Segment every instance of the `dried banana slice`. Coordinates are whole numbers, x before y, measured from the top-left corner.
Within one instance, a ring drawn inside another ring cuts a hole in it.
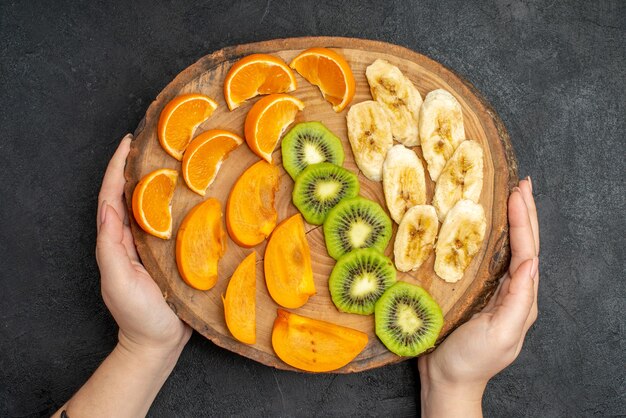
[[[473,259],[480,249],[484,238],[487,223],[484,210],[482,206],[469,200],[460,200],[448,213],[443,224],[440,229],[436,249],[436,255],[434,267],[435,272],[439,277],[448,282],[458,282]]]
[[[386,201],[387,207],[393,220],[399,224],[407,210],[416,205],[422,205],[426,203],[426,189],[424,168],[418,156],[411,150],[401,145],[395,145],[388,151],[383,166],[383,189]]]
[[[408,147],[419,146],[418,128],[419,112],[423,100],[419,92],[413,84],[397,67],[382,59],[378,59],[366,68],[366,75],[372,96],[383,108],[389,119],[394,139]]]
[[[465,138],[462,110],[460,104],[453,95],[441,88],[428,93],[420,109],[419,124],[419,133],[423,153],[430,176],[433,181],[437,180],[447,161]]]
[[[393,146],[393,139],[390,124],[386,115],[381,105],[374,101],[364,101],[351,107],[347,115],[347,121],[348,135],[352,150],[358,167],[368,179],[375,181],[381,181],[383,164],[388,150]]]
[[[438,222],[435,208],[429,205],[418,205],[410,208],[403,217],[398,228],[394,245],[394,262],[398,270],[404,272],[412,270],[417,270],[429,257],[433,249],[438,230]]]
[[[448,212],[459,200],[466,199],[478,203],[483,185],[483,150],[480,144],[476,141],[466,140],[461,143],[452,156],[447,162],[436,184],[433,199],[433,203],[440,221],[443,222]]]

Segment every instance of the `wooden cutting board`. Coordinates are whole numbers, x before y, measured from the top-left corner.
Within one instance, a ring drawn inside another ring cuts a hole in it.
[[[356,80],[356,93],[352,104],[371,99],[365,75],[365,68],[377,58],[386,59],[408,76],[424,97],[429,91],[439,88],[447,89],[459,100],[463,111],[466,136],[481,143],[485,151],[484,184],[480,201],[485,209],[488,225],[483,246],[459,282],[450,284],[438,278],[433,271],[434,255],[416,272],[398,274],[398,279],[421,285],[438,301],[446,318],[439,342],[487,303],[509,261],[508,230],[506,203],[511,189],[517,184],[517,166],[506,129],[493,109],[469,83],[437,62],[405,48],[383,42],[337,37],[309,37],[274,40],[225,48],[203,58],[183,71],[157,96],[137,128],[126,168],[126,198],[130,214],[132,192],[140,178],[155,169],[170,168],[180,171],[181,164],[162,150],[157,139],[156,127],[161,110],[175,96],[185,93],[203,93],[218,101],[218,109],[196,132],[217,128],[230,130],[242,136],[244,119],[255,99],[231,112],[225,104],[222,87],[225,75],[236,60],[251,53],[270,53],[289,63],[302,50],[316,46],[335,48],[349,61]],[[215,344],[267,365],[282,369],[295,370],[276,357],[271,345],[271,333],[278,306],[269,296],[263,277],[263,260],[265,242],[254,248],[257,254],[257,344],[246,345],[235,340],[226,328],[221,297],[235,268],[251,250],[240,248],[229,238],[226,252],[219,265],[219,281],[210,291],[198,291],[186,286],[178,273],[175,260],[175,235],[180,223],[189,210],[204,199],[188,189],[180,175],[172,202],[173,238],[166,241],[147,235],[132,219],[131,226],[139,254],[145,266],[161,289],[166,300],[179,317]],[[354,361],[336,372],[345,373],[365,370],[403,360],[386,349],[374,334],[374,317],[339,313],[330,299],[327,281],[334,262],[326,253],[322,228],[306,224],[317,292],[297,313],[358,329],[370,335],[367,347]],[[342,140],[346,157],[344,167],[358,173],[347,137],[346,110],[337,115],[322,97],[318,89],[296,74],[298,87],[292,94],[302,100],[306,106],[295,122],[320,120]],[[259,159],[245,144],[230,154],[207,193],[225,203],[232,185],[241,173]],[[282,166],[279,146],[273,156],[282,173],[276,201],[279,222],[297,211],[291,202],[293,182]],[[360,173],[361,195],[385,205],[381,183],[371,182]],[[430,204],[434,186],[426,174],[428,199]],[[394,237],[385,252],[392,256]],[[416,146],[415,151],[422,158],[421,149]]]

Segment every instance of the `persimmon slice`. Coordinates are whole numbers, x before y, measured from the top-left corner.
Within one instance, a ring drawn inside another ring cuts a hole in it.
[[[265,161],[261,160],[250,167],[241,175],[232,188],[228,199],[226,211],[226,223],[230,237],[239,245],[243,247],[251,247],[260,243],[271,234],[277,224],[277,213],[275,207],[275,195],[279,187],[280,173],[277,167]]]
[[[253,250],[237,267],[230,280],[226,291],[226,295],[222,297],[224,305],[226,325],[233,336],[238,340],[247,344],[254,344],[256,341],[256,302],[255,298],[256,290],[256,254]]]
[[[277,317],[273,325],[272,340],[273,349],[279,358],[293,367],[310,372],[326,372],[338,369],[344,366],[354,359],[366,346],[368,342],[368,336],[363,332],[346,327],[291,313],[278,308]]]
[[[315,285],[313,279],[310,250],[305,234],[302,217],[299,213],[284,221],[276,227],[269,240],[266,248],[264,260],[265,279],[270,294],[276,303],[287,308],[298,308],[305,304],[311,295],[316,294]]]
[[[219,201],[214,198],[210,198],[192,208],[182,222],[177,234],[176,249],[176,259],[179,272],[184,281],[190,286],[199,290],[209,290],[216,284],[218,277],[218,263],[226,249],[226,238],[222,222],[222,214]]]

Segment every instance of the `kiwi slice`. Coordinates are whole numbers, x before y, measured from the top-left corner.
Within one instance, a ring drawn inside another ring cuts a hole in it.
[[[421,287],[404,282],[398,282],[384,292],[375,305],[375,328],[377,336],[390,351],[400,356],[416,356],[434,346],[443,325],[443,317],[441,309],[435,300]]]
[[[390,259],[374,249],[367,248],[353,250],[340,258],[334,266],[329,279],[329,289],[333,302],[338,309],[343,312],[368,315],[373,313],[375,304],[384,292],[388,288],[396,282],[396,271]]]
[[[324,236],[328,253],[336,260],[345,254],[357,248],[374,248],[382,253],[389,242],[392,232],[391,220],[379,204],[370,200],[359,196],[343,200],[330,210],[323,225]]]
[[[283,166],[293,180],[309,165],[324,162],[328,162],[340,166],[344,163],[344,152],[340,139],[337,137],[327,128],[320,122],[312,121],[297,124],[286,134],[282,141],[281,148]]]
[[[309,224],[321,225],[332,208],[343,199],[357,196],[359,192],[359,184],[357,176],[344,168],[326,162],[310,165],[301,172],[296,179],[292,194],[293,202]]]

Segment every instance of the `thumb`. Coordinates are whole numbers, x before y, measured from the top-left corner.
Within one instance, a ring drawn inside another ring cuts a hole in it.
[[[124,233],[123,229],[124,227],[123,222],[114,208],[105,202],[102,208],[100,229],[97,236],[96,255],[97,260],[101,273],[103,287],[106,281],[115,280],[122,280],[130,276],[132,269],[132,264],[128,255],[126,248],[123,243]]]
[[[508,291],[504,296],[500,305],[494,312],[493,320],[496,328],[508,334],[517,342],[524,330],[524,326],[529,315],[534,301],[534,286],[532,274],[536,269],[538,261],[537,256],[523,262],[513,274],[511,277]]]

